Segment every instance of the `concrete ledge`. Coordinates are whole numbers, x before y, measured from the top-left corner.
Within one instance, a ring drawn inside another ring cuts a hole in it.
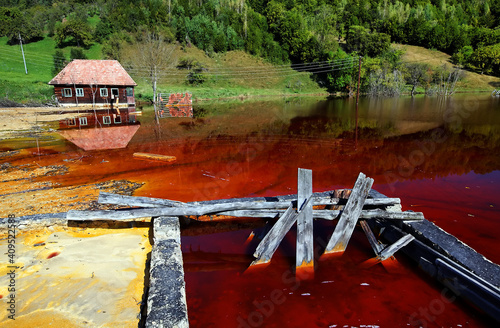
[[[150,281],[150,285],[147,306],[146,327],[165,327],[180,328],[189,327],[183,266],[183,261],[180,243],[180,230],[179,219],[176,217],[159,217],[154,219],[154,243],[151,256]]]

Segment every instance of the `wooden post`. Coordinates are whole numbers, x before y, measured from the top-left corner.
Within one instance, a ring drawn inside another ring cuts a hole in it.
[[[394,243],[381,251],[379,255],[362,263],[360,266],[363,268],[368,268],[376,264],[386,260],[394,255],[394,253],[415,239],[415,237],[410,234],[406,234]]]
[[[343,211],[331,238],[324,252],[324,255],[344,252],[353,232],[357,221],[362,211],[363,206],[373,183],[373,179],[367,177],[362,173],[360,173],[357,179],[351,194]]]
[[[359,222],[361,226],[366,235],[371,246],[374,251],[376,256],[378,256],[384,247],[382,245],[378,243],[375,236],[366,221],[363,220]]]
[[[255,259],[251,264],[251,266],[262,264],[266,264],[270,262],[272,256],[278,247],[281,241],[293,225],[297,218],[297,214],[291,205],[282,216],[278,220],[259,244],[254,254]]]
[[[314,256],[313,233],[313,211],[312,202],[306,200],[312,199],[312,170],[302,169],[299,168],[298,173],[298,194],[297,209],[302,215],[298,216],[297,221],[296,261],[296,275],[299,276],[309,277],[310,273],[314,273]]]
[[[358,77],[357,90],[356,101],[355,126],[355,146],[357,149],[358,137],[358,111],[359,95],[361,68],[361,62],[362,58],[360,55],[359,60]]]
[[[22,54],[25,70],[25,74],[27,75],[28,73],[26,63],[23,47],[22,43],[22,39],[20,33],[18,33],[18,35],[19,39],[22,52]]]

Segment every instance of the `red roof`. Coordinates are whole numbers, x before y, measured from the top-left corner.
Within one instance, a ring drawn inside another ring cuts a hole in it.
[[[133,86],[137,85],[117,60],[86,60],[76,59],[72,61],[48,83],[49,85],[66,84],[87,85],[91,84],[100,85],[129,86]]]

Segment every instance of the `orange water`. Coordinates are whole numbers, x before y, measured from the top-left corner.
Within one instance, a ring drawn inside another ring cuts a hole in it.
[[[65,175],[42,178],[67,186],[124,179],[144,184],[134,195],[157,197],[186,201],[255,196],[271,196],[296,193],[297,168],[313,169],[313,191],[322,191],[352,187],[360,171],[376,180],[373,188],[389,196],[401,198],[404,210],[422,211],[426,218],[434,222],[495,262],[500,263],[496,233],[500,230],[499,212],[500,152],[499,132],[500,120],[489,98],[474,98],[481,106],[459,117],[461,130],[457,130],[457,122],[446,119],[446,108],[468,108],[464,104],[471,99],[458,97],[454,103],[442,105],[437,100],[361,101],[357,143],[355,139],[353,102],[341,100],[307,104],[268,102],[223,106],[218,112],[205,105],[195,106],[195,113],[204,113],[204,117],[161,119],[158,126],[147,112],[140,120],[142,126],[125,149],[84,151],[61,138],[42,142],[40,150],[32,143],[22,147],[14,142],[0,142],[2,149],[26,148],[25,152],[7,160],[12,164],[67,165],[70,171]],[[182,245],[184,254],[189,318],[192,327],[399,327],[403,326],[454,327],[485,327],[492,324],[485,316],[459,300],[450,301],[448,290],[430,280],[402,255],[397,255],[397,261],[391,265],[377,265],[368,269],[360,269],[359,264],[374,256],[362,230],[356,230],[344,255],[338,258],[321,261],[315,259],[316,270],[313,280],[295,280],[295,230],[288,233],[269,266],[244,273],[251,261],[258,239],[245,243],[255,224],[257,235],[264,223],[261,219],[242,228],[215,229],[194,233],[196,224],[183,229]],[[333,230],[334,222],[315,221],[315,246],[319,256]],[[175,164],[134,159],[133,152],[145,152],[178,157]]]

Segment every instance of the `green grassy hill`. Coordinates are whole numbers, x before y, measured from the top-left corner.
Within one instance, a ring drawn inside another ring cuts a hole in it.
[[[427,63],[432,67],[438,67],[444,64],[451,65],[450,56],[445,53],[436,50],[432,50],[417,46],[394,44],[393,46],[404,51],[402,59],[405,62],[416,62]],[[457,84],[457,91],[462,92],[490,92],[494,89],[500,88],[500,78],[498,77],[481,74],[474,72],[466,71],[465,78]]]
[[[304,94],[326,94],[325,90],[312,81],[309,73],[293,71],[289,66],[274,66],[260,59],[240,51],[233,51],[209,57],[202,51],[194,47],[185,47],[177,46],[171,57],[170,68],[164,71],[158,85],[158,91],[165,92],[192,92],[194,99],[210,99],[259,95]],[[52,87],[46,84],[53,78],[53,55],[56,49],[54,39],[47,37],[40,41],[23,45],[27,65],[28,75],[25,72],[20,45],[7,45],[7,37],[1,37],[0,42],[0,55],[3,59],[0,64],[0,97],[23,103],[37,102],[42,103],[49,102],[53,94]],[[177,61],[182,58],[190,58],[200,62],[208,69],[206,82],[199,86],[193,86],[186,83],[187,70],[176,69]],[[129,73],[138,84],[135,92],[139,99],[152,99],[152,89],[144,71],[131,69]],[[95,44],[89,49],[84,51],[86,56],[90,59],[101,59],[101,44]],[[61,49],[69,59],[70,47]]]
[[[158,86],[158,92],[191,92],[194,99],[212,99],[266,95],[326,94],[326,90],[313,81],[309,73],[293,71],[289,65],[275,66],[259,58],[240,51],[232,51],[208,57],[203,50],[193,47],[182,47],[178,44],[169,59],[169,68],[163,71]],[[46,36],[43,40],[23,45],[29,74],[25,72],[20,45],[7,45],[7,37],[1,37],[0,42],[0,55],[3,59],[0,63],[0,99],[7,99],[21,103],[50,103],[53,93],[53,88],[47,84],[53,77],[53,56],[57,46],[52,38]],[[402,60],[408,62],[427,62],[434,68],[449,62],[449,56],[439,51],[426,49],[421,47],[395,44],[394,47],[405,50]],[[500,78],[468,72],[458,88],[459,92],[479,91],[490,92],[496,88],[500,88]],[[176,69],[178,60],[188,58],[202,63],[207,69],[205,82],[197,87],[186,83],[187,70]],[[136,91],[139,100],[152,100],[152,88],[142,69],[132,69],[128,71],[138,84]],[[84,52],[89,59],[101,59],[101,44],[95,44]],[[69,58],[70,48],[62,48],[66,58]],[[128,60],[124,60],[122,64],[127,67]]]

